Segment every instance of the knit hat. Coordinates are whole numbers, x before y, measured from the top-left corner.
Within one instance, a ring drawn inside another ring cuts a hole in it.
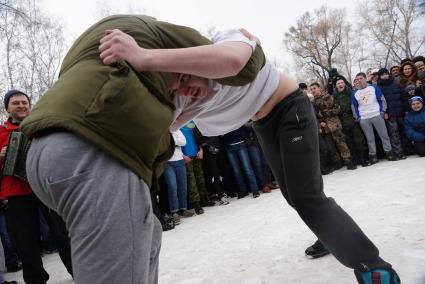
[[[384,74],[390,74],[388,70],[389,69],[384,68],[380,68],[378,72],[378,76],[380,76]]]
[[[416,90],[416,86],[411,84],[411,85],[406,86],[405,91],[407,93],[409,93]]]
[[[5,94],[3,99],[5,110],[8,110],[8,106],[10,98],[15,95],[23,95],[27,97],[29,103],[31,103],[30,98],[29,99],[28,95],[21,91],[17,90],[13,89],[15,90],[10,90]]]
[[[422,103],[423,103],[423,101],[422,97],[418,96],[415,96],[409,99],[409,104],[412,104],[412,102],[419,101]]]

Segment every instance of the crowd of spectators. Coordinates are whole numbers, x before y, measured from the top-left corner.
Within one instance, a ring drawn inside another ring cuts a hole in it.
[[[344,166],[353,171],[358,165],[367,166],[377,163],[382,157],[392,161],[405,159],[407,155],[417,154],[424,157],[424,134],[425,124],[423,106],[423,101],[425,97],[425,58],[419,55],[411,60],[407,59],[401,60],[400,65],[392,66],[389,70],[385,68],[369,68],[366,73],[361,72],[356,75],[352,84],[342,75],[338,73],[336,69],[332,69],[329,73],[328,85],[322,88],[319,83],[314,82],[309,85],[300,82],[300,87],[310,98],[315,110],[319,128],[320,157],[322,174],[328,174]]]
[[[185,218],[203,214],[205,206],[226,205],[230,203],[231,198],[240,199],[250,195],[254,198],[258,198],[261,193],[269,193],[278,187],[266,162],[255,133],[252,127],[252,122],[248,122],[243,126],[222,136],[208,137],[202,135],[192,120],[179,130],[172,133],[175,141],[175,151],[173,156],[168,162],[163,175],[160,179],[160,190],[153,196],[154,204],[158,206],[155,211],[161,222],[164,230],[172,229],[181,222],[181,218]]]

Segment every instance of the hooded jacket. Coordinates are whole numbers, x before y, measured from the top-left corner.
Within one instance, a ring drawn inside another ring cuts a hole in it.
[[[378,84],[385,98],[387,105],[386,113],[391,117],[402,117],[404,114],[404,106],[403,91],[404,93],[403,87],[395,82],[393,78],[390,78],[386,80],[379,79]]]
[[[412,111],[410,112],[406,115],[404,123],[405,133],[408,139],[412,141],[419,142],[425,142],[425,107],[424,107],[419,111]]]

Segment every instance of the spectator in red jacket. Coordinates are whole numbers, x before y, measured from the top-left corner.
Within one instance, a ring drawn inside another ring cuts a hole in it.
[[[23,278],[26,283],[46,283],[49,278],[48,273],[44,270],[40,252],[39,235],[40,237],[38,218],[40,209],[50,228],[52,234],[56,240],[58,247],[60,256],[70,274],[72,275],[72,269],[69,240],[67,234],[64,223],[58,215],[43,205],[32,192],[31,188],[27,181],[13,176],[2,176],[1,183],[0,199],[5,209],[6,222],[11,239],[22,261],[23,273]],[[9,113],[9,118],[0,129],[0,166],[3,168],[9,141],[9,137],[12,132],[20,131],[19,126],[22,120],[30,114],[31,108],[30,98],[23,92],[16,90],[11,90],[5,94],[4,99],[5,110]]]

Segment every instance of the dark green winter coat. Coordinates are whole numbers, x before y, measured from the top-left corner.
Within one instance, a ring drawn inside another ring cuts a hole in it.
[[[336,103],[340,106],[340,110],[341,110],[339,114],[341,121],[342,124],[344,128],[348,128],[352,127],[355,123],[354,117],[352,112],[351,103],[351,98],[352,92],[350,88],[346,87],[345,88],[340,94],[335,88],[335,90],[333,94]]]

